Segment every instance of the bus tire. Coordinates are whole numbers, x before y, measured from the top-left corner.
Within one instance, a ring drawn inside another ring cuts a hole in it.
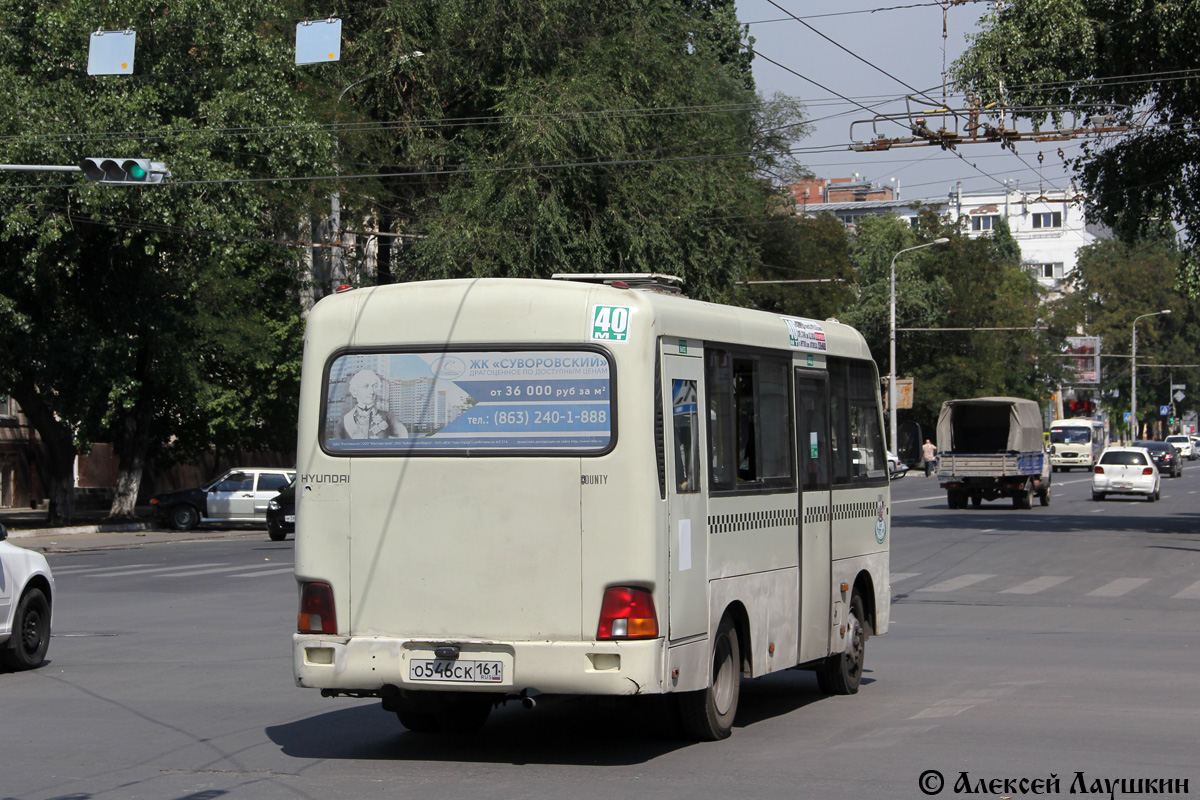
[[[405,705],[396,711],[397,717],[401,724],[410,731],[417,733],[433,733],[439,730],[438,720],[435,715],[429,712],[414,709]]]
[[[486,723],[493,706],[493,699],[489,694],[465,693],[448,693],[442,697],[435,714],[438,728],[443,734],[464,734],[476,732]]]
[[[866,621],[861,596],[856,588],[851,597],[848,622],[850,629],[845,651],[829,657],[817,669],[818,686],[827,694],[849,695],[857,693],[860,685],[865,654],[865,644],[870,634],[869,626]]]
[[[730,736],[738,704],[742,666],[738,633],[730,617],[726,615],[719,626],[713,643],[712,670],[709,687],[704,690],[679,694],[677,700],[684,734],[689,738],[704,741],[717,741]]]

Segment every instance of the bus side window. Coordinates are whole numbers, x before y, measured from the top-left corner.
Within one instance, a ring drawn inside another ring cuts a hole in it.
[[[853,457],[853,446],[850,440],[850,426],[848,417],[849,401],[846,373],[846,363],[839,359],[830,358],[828,364],[830,392],[830,408],[831,436],[830,447],[832,478],[833,484],[845,484],[850,482]]]
[[[860,463],[862,469],[856,471],[856,477],[863,479],[887,478],[887,459],[885,454],[878,401],[876,373],[871,362],[853,361],[849,364],[849,379],[851,414],[851,433],[856,447],[861,454]]]
[[[710,417],[710,445],[712,453],[711,487],[715,490],[750,490],[794,487],[794,446],[790,409],[789,362],[784,358],[747,353],[736,353],[712,348],[706,351],[706,383]]]
[[[697,385],[693,380],[672,379],[673,412],[673,449],[674,454],[676,486],[678,493],[695,493],[700,491],[699,472]]]
[[[733,411],[733,393],[730,355],[728,351],[711,348],[705,352],[706,385],[709,409],[711,464],[710,480],[713,488],[732,488],[736,464],[733,453],[734,430],[732,425]]]

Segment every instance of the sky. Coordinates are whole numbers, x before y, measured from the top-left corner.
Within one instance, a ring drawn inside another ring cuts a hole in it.
[[[873,127],[877,115],[906,112],[905,96],[919,90],[940,103],[943,96],[943,72],[967,46],[966,36],[977,31],[979,21],[992,3],[968,0],[948,8],[929,0],[736,0],[739,19],[749,26],[756,53],[752,66],[758,90],[766,97],[777,91],[802,100],[814,128],[812,135],[795,144],[798,160],[822,178],[859,176],[876,184],[899,186],[901,199],[945,198],[959,180],[966,193],[1002,191],[1005,180],[1029,191],[1069,188],[1071,178],[1062,161],[1079,153],[1080,142],[1018,143],[1016,155],[994,143],[961,145],[956,154],[936,146],[893,148],[888,151],[857,153],[849,149],[852,138],[866,143],[879,134],[892,138],[911,135],[907,129],[885,119]],[[954,108],[962,108],[963,99],[946,91],[947,102]],[[926,100],[913,103],[913,109],[928,109],[934,105]]]

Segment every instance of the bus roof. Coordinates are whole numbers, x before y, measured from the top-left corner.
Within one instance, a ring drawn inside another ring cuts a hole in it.
[[[857,330],[833,320],[816,320],[696,300],[680,295],[595,282],[500,278],[479,278],[425,281],[364,288],[328,296],[315,305],[308,318],[309,332],[320,331],[323,340],[343,346],[379,346],[401,342],[408,344],[447,344],[453,342],[529,342],[572,341],[605,344],[609,342],[597,333],[593,318],[597,308],[628,308],[631,322],[627,341],[635,341],[649,331],[654,337],[665,335],[866,359],[872,358],[865,340]]]

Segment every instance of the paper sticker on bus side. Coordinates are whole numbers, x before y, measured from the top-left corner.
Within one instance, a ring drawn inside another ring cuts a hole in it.
[[[826,335],[820,323],[814,321],[797,319],[785,317],[780,317],[788,329],[789,343],[792,349],[815,351],[823,353],[827,351]]]

